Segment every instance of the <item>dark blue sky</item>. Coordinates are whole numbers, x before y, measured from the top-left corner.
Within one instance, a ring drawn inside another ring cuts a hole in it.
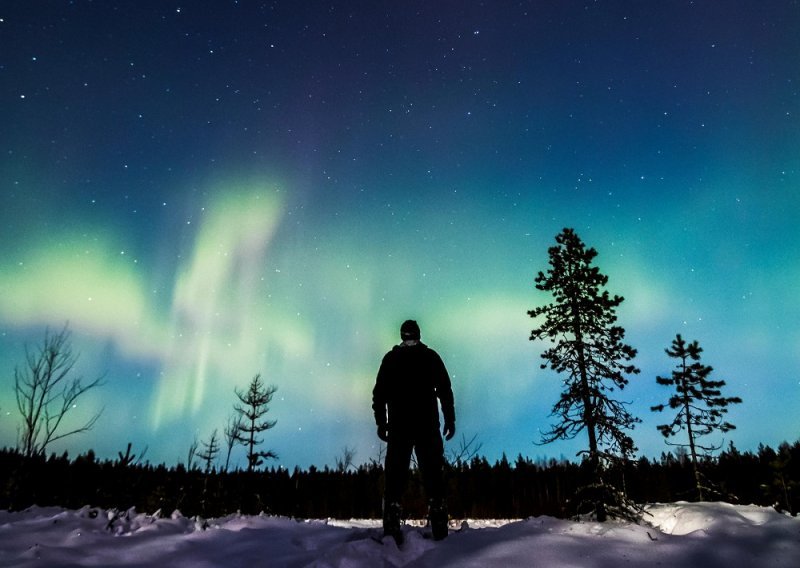
[[[107,372],[107,382],[76,413],[106,407],[96,431],[66,444],[74,452],[92,448],[112,456],[128,442],[148,447],[153,461],[182,461],[194,436],[206,440],[214,428],[222,429],[234,402],[233,392],[258,372],[280,388],[272,410],[279,423],[267,438],[285,466],[332,463],[344,446],[356,447],[358,462],[378,454],[368,401],[380,357],[398,340],[397,327],[408,316],[420,321],[424,340],[441,352],[454,379],[460,432],[479,435],[487,455],[571,455],[585,443],[533,447],[561,388],[559,378],[539,369],[540,346],[530,342],[527,310],[550,300],[532,287],[557,233],[568,225],[597,250],[612,293],[626,296],[619,313],[642,370],[625,393],[643,422],[633,434],[644,454],[666,450],[649,407],[669,397],[654,381],[673,367],[664,352],[677,332],[705,347],[705,360],[745,403],[730,412],[739,429],[727,437],[743,447],[796,438],[800,390],[800,232],[796,226],[800,213],[800,5],[795,0],[765,2],[212,2],[6,2],[0,10],[0,372],[9,380],[0,400],[2,443],[13,445],[17,419],[11,377],[28,344],[69,320],[85,375]]]

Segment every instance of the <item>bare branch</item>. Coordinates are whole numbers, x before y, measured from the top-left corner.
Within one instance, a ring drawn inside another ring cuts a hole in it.
[[[53,334],[47,329],[41,345],[35,349],[25,348],[25,364],[22,368],[16,367],[14,373],[14,387],[17,406],[23,420],[19,432],[18,447],[25,456],[43,455],[51,443],[75,434],[87,432],[93,428],[103,411],[99,411],[79,426],[65,432],[60,430],[63,421],[68,412],[77,406],[76,401],[88,391],[104,384],[102,376],[88,383],[84,383],[82,377],[69,379],[78,358],[72,350],[68,325],[65,325],[60,332]]]
[[[468,441],[463,433],[462,434],[457,449],[451,451],[449,455],[449,463],[454,466],[458,466],[470,462],[473,458],[477,456],[482,446],[482,442],[477,442],[478,435],[474,434]]]

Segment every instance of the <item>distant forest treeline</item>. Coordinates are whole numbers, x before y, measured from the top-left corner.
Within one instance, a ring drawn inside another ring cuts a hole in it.
[[[72,508],[88,506],[124,511],[134,506],[138,512],[170,514],[177,509],[185,515],[209,518],[239,512],[246,514],[263,513],[300,518],[380,518],[383,468],[376,462],[355,468],[289,470],[278,468],[256,471],[205,472],[197,468],[125,463],[124,459],[99,461],[91,451],[72,460],[68,456],[26,457],[16,450],[0,449],[0,508],[17,511],[33,505]],[[535,462],[521,455],[511,462],[505,456],[491,465],[483,456],[448,466],[449,504],[451,518],[522,518],[541,515],[568,517],[576,512],[575,494],[592,477],[589,465],[564,461]],[[782,444],[776,449],[761,445],[757,452],[739,452],[732,444],[717,457],[702,460],[701,473],[713,491],[707,499],[770,506],[795,514],[800,510],[800,442]],[[659,459],[642,458],[610,473],[633,501],[640,503],[695,500],[695,481],[691,463],[682,454],[663,453]],[[427,509],[419,474],[414,470],[405,503],[408,518],[423,518]]]

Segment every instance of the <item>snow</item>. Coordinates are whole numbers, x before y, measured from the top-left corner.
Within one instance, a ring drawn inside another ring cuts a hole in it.
[[[140,514],[133,510],[119,513],[86,507],[79,510],[34,507],[20,513],[0,512],[0,566],[167,566],[200,568],[223,566],[327,567],[398,566],[434,567],[541,566],[608,568],[648,566],[720,568],[734,566],[781,568],[800,567],[800,520],[763,507],[710,503],[681,503],[649,505],[647,522],[640,525],[616,521],[601,523],[540,517],[511,521],[469,520],[451,523],[451,535],[440,543],[429,539],[418,522],[405,525],[406,542],[399,549],[392,539],[382,539],[379,520],[297,520],[281,517],[236,515],[207,520],[186,518],[177,511],[169,516]]]

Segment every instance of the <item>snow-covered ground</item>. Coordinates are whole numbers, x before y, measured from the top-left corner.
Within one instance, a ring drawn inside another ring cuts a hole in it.
[[[0,512],[0,566],[182,566],[196,568],[220,566],[317,567],[443,566],[474,567],[500,566],[617,568],[621,566],[789,568],[800,568],[800,520],[758,506],[737,506],[721,503],[679,503],[650,505],[648,524],[576,522],[543,517],[517,521],[470,521],[452,524],[450,537],[438,543],[427,538],[423,529],[407,524],[405,544],[399,549],[390,538],[381,540],[378,521],[302,521],[266,516],[232,516],[201,522],[176,514],[163,518],[128,511],[119,518],[109,511],[86,508],[77,511],[54,508],[34,508],[18,513]]]

